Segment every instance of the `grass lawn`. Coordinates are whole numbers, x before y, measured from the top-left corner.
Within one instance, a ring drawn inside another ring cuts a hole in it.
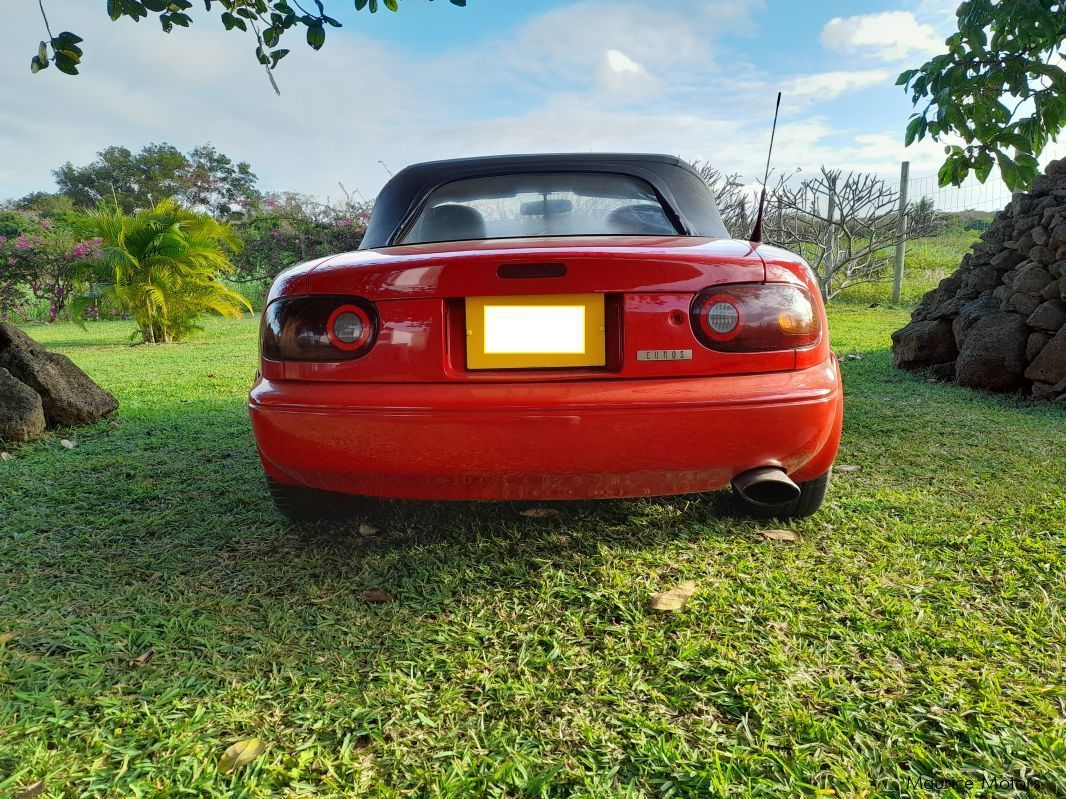
[[[799,544],[762,541],[759,523],[728,518],[721,496],[555,505],[560,515],[528,519],[513,505],[381,504],[368,519],[380,533],[364,538],[353,527],[300,531],[273,514],[259,469],[243,402],[255,367],[255,321],[212,322],[205,333],[183,345],[129,348],[129,322],[31,328],[32,335],[75,359],[122,401],[117,424],[60,431],[0,461],[0,634],[11,633],[0,647],[0,797],[43,779],[45,797],[489,796],[692,797],[1066,796],[1066,551],[1066,414],[1059,408],[979,395],[891,370],[887,335],[906,320],[905,310],[838,304],[831,312],[835,350],[863,357],[843,360],[848,401],[841,461],[863,469],[838,476],[820,514],[794,526]],[[264,741],[266,753],[228,777],[216,768],[227,745],[254,736]],[[686,580],[699,586],[689,606],[671,615],[649,612],[648,595]],[[386,589],[395,601],[369,605],[361,596],[366,589]],[[961,781],[996,783],[970,790]],[[1004,787],[1013,778],[1029,792]]]

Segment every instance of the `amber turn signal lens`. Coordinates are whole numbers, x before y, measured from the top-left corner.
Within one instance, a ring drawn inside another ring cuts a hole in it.
[[[790,335],[803,335],[816,332],[818,327],[818,321],[809,302],[805,300],[796,303],[796,307],[781,311],[778,316],[778,323],[783,333]]]

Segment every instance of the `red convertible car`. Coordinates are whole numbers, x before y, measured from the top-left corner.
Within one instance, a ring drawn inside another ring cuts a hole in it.
[[[800,257],[772,246],[729,238],[708,188],[691,167],[673,156],[570,154],[474,158],[417,164],[394,175],[377,200],[360,250],[303,263],[282,273],[272,286],[261,324],[261,366],[250,395],[250,412],[259,452],[278,510],[300,519],[331,515],[341,495],[433,500],[540,500],[650,496],[712,491],[731,485],[742,510],[761,516],[793,517],[813,514],[824,497],[841,430],[842,394],[838,363],[829,348],[825,310],[809,267]]]

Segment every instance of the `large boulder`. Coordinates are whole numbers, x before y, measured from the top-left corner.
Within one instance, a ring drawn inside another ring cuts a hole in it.
[[[956,362],[956,381],[961,385],[973,388],[985,388],[993,391],[1008,392],[1017,389],[1022,384],[1025,367],[1025,352],[1029,334],[1024,318],[1015,313],[998,312],[983,317],[977,321],[967,336]]]
[[[1057,384],[1061,381],[1066,380],[1066,327],[1062,327],[1058,332],[1039,352],[1025,371],[1024,376],[1028,379],[1049,384]]]
[[[57,353],[48,352],[22,331],[11,325],[0,322],[0,366],[39,395],[48,425],[75,425],[94,421],[116,410],[119,404],[114,396],[101,388],[67,357]]]
[[[965,304],[960,308],[959,315],[953,320],[952,327],[957,347],[961,348],[967,335],[977,321],[985,315],[996,312],[1000,309],[1000,301],[992,294],[985,294]]]
[[[897,368],[911,369],[949,362],[955,359],[957,349],[951,321],[946,319],[915,321],[892,334],[894,363]]]
[[[1066,322],[1066,304],[1056,299],[1047,301],[1039,305],[1027,319],[1027,324],[1032,328],[1053,333],[1060,329]]]
[[[8,442],[20,442],[38,436],[45,430],[46,422],[40,396],[32,389],[11,375],[7,369],[0,368],[0,440]]]

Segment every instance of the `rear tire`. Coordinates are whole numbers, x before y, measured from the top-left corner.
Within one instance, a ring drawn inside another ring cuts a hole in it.
[[[295,523],[312,523],[326,521],[335,521],[349,519],[360,510],[361,502],[363,498],[280,483],[267,476],[268,489],[276,510],[283,516]]]
[[[744,498],[737,492],[733,491],[734,506],[740,514],[752,518],[767,519],[771,518],[784,519],[801,518],[813,515],[821,506],[826,495],[832,470],[831,469],[822,475],[807,481],[798,483],[800,494],[797,498],[789,502],[777,505],[766,505],[754,503]]]

